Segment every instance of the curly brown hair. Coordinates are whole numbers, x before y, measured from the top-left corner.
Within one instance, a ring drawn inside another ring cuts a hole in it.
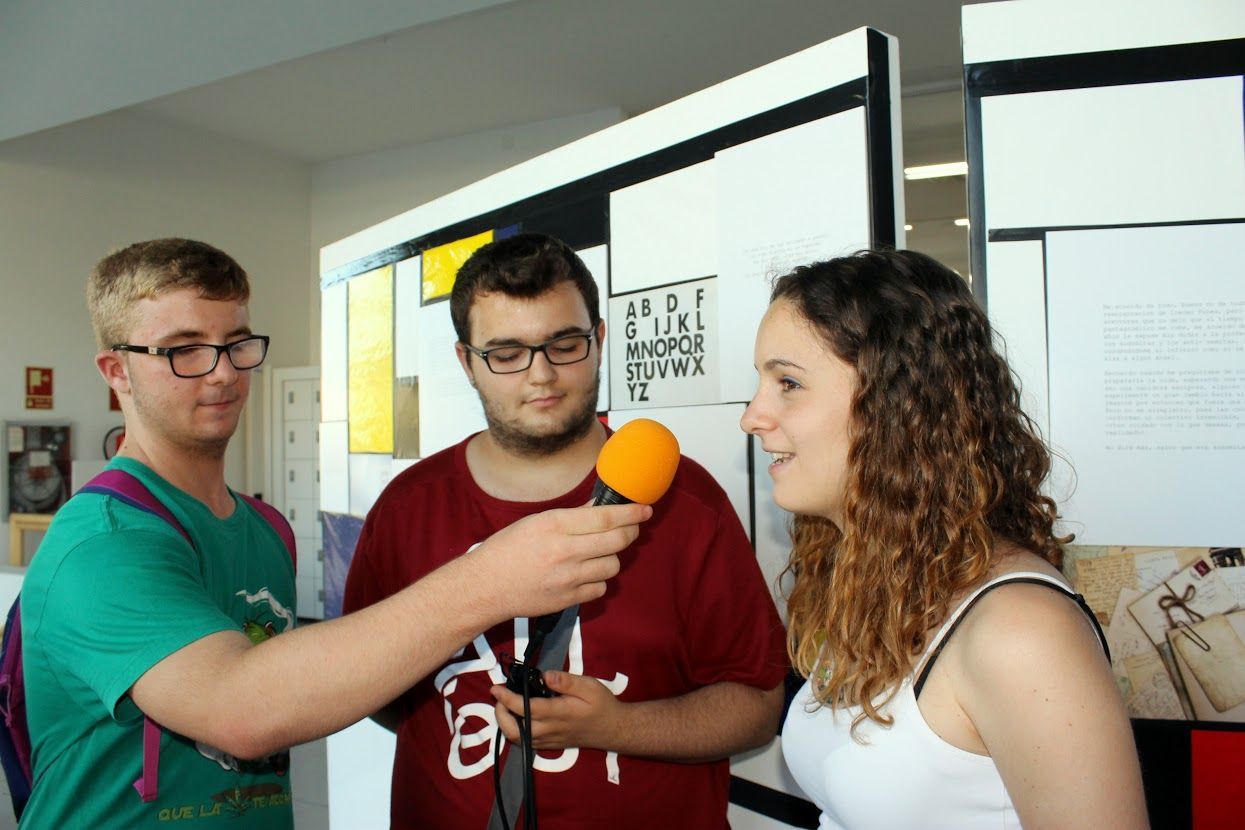
[[[995,346],[990,324],[961,277],[928,256],[910,251],[862,251],[854,255],[801,267],[775,281],[771,301],[789,301],[838,357],[855,368],[858,380],[851,406],[850,444],[841,528],[826,518],[802,515],[795,517],[788,571],[795,577],[788,601],[788,649],[796,669],[811,677],[819,705],[862,707],[852,731],[866,718],[888,726],[892,719],[880,712],[912,670],[932,630],[946,619],[953,596],[982,582],[1000,556],[996,542],[1007,539],[1059,565],[1063,540],[1055,536],[1056,504],[1039,490],[1050,469],[1050,458],[1034,424],[1021,408],[1018,382]]]

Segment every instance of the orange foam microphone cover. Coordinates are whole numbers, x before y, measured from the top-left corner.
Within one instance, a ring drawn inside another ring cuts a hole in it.
[[[662,497],[672,482],[679,464],[680,450],[677,439],[668,428],[656,421],[648,419],[636,419],[623,425],[606,441],[599,455],[596,468],[600,483],[633,503],[652,504]]]

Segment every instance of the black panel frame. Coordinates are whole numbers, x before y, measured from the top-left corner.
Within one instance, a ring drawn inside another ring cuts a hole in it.
[[[1245,38],[1218,41],[1170,45],[967,64],[963,71],[965,103],[966,151],[968,169],[970,268],[974,295],[984,309],[987,303],[986,243],[989,235],[1002,230],[985,227],[985,178],[981,113],[981,99],[990,96],[1233,76],[1245,74]]]

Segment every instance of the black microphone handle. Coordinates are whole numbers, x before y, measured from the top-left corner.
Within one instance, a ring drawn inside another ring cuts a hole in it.
[[[561,616],[562,611],[558,611],[531,619],[531,630],[529,633],[529,639],[542,643],[545,636],[552,632]]]
[[[632,500],[614,490],[602,480],[598,479],[595,485],[592,493],[594,506],[628,504],[632,503]]]

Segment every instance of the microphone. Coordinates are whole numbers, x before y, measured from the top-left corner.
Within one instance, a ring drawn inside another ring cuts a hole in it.
[[[593,491],[593,506],[634,503],[652,504],[659,500],[669,488],[677,471],[680,457],[678,440],[668,428],[654,420],[641,418],[626,423],[609,437],[599,453],[596,468],[598,478]],[[555,612],[532,619],[528,647],[523,663],[532,665],[547,635],[552,632],[564,612]],[[535,679],[528,679],[539,687],[532,693],[536,696],[550,696],[537,672]]]
[[[667,491],[677,470],[680,454],[678,441],[668,428],[656,421],[642,418],[624,424],[605,443],[598,457],[596,467],[598,478],[593,493],[593,505],[608,505],[634,503],[653,504]]]

